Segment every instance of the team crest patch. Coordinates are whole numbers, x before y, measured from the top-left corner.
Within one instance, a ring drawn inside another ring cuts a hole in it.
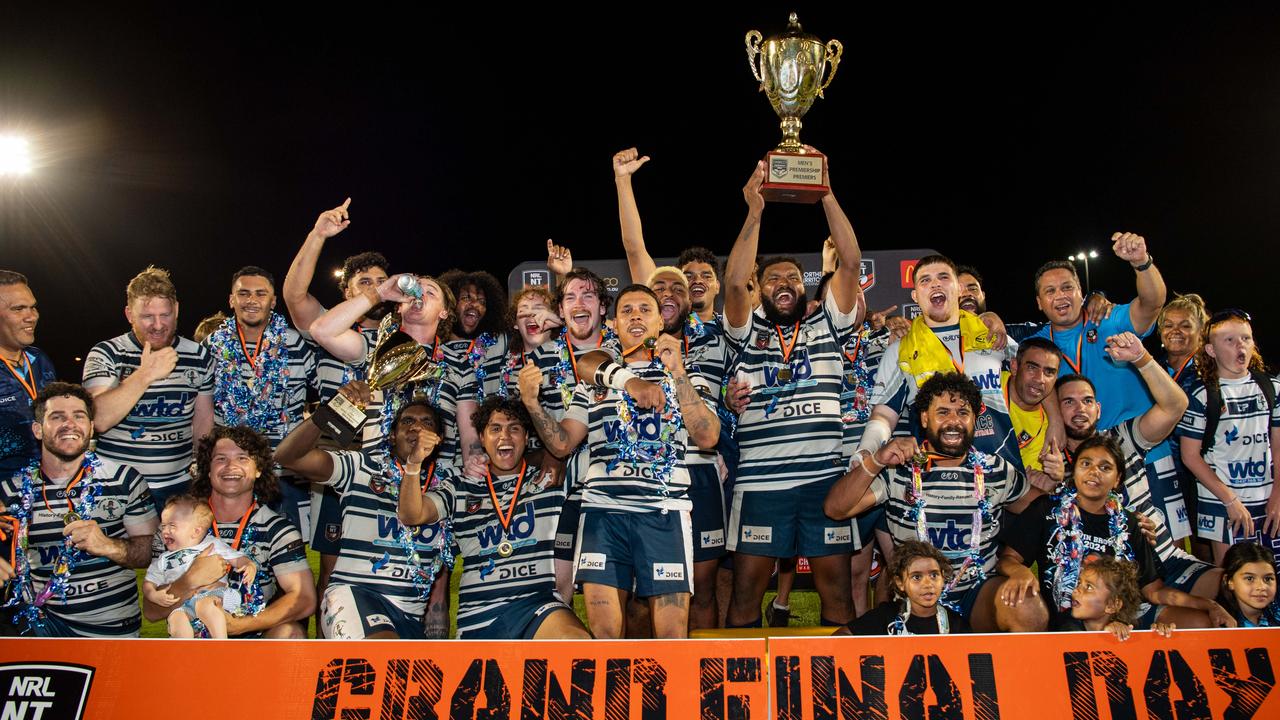
[[[1092,343],[1096,343],[1098,337],[1097,328],[1089,328],[1086,333],[1086,338],[1087,342]]]
[[[608,392],[608,388],[602,387],[597,386],[594,391],[594,398],[595,402],[602,402],[606,399]]]
[[[769,340],[767,336],[761,333],[757,333],[755,343],[756,348],[762,350],[768,347]]]
[[[1029,442],[1033,438],[1030,434],[1024,430],[1020,433],[1019,437],[1019,441],[1023,443]]]
[[[329,542],[337,542],[340,538],[340,524],[332,523],[326,523],[324,529],[324,537]]]
[[[370,488],[373,493],[378,494],[382,494],[386,491],[387,485],[386,479],[379,476],[373,476],[370,480]]]
[[[481,506],[481,502],[477,500],[470,503],[466,506],[466,513],[473,513],[477,511]]]

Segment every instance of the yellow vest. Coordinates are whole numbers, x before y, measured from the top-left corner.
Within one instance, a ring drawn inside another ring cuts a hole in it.
[[[1025,470],[1043,470],[1039,457],[1044,445],[1048,421],[1044,409],[1039,406],[1030,411],[1024,410],[1011,400],[1009,380],[1010,374],[1007,370],[1001,373],[1001,380],[1004,391],[1005,401],[1018,443],[1021,458]]]

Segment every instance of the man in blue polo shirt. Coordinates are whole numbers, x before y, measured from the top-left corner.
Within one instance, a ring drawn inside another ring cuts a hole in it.
[[[3,362],[0,372],[0,478],[9,477],[40,456],[40,449],[31,430],[33,419],[32,402],[41,389],[57,377],[53,364],[45,353],[33,346],[39,316],[36,300],[24,275],[13,271],[0,270],[0,358]]]
[[[1166,287],[1142,236],[1118,232],[1112,235],[1114,255],[1130,263],[1136,274],[1137,296],[1131,303],[1115,306],[1107,318],[1090,318],[1084,311],[1084,298],[1074,266],[1070,261],[1052,261],[1043,265],[1035,274],[1036,303],[1050,323],[1033,336],[1049,338],[1061,351],[1070,371],[1087,377],[1095,384],[1102,410],[1097,429],[1104,430],[1140,415],[1153,405],[1153,401],[1137,372],[1127,363],[1115,363],[1105,352],[1107,338],[1129,331],[1143,337],[1149,334],[1166,297]]]

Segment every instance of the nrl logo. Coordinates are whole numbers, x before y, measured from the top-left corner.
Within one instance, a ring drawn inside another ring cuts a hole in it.
[[[35,718],[79,720],[83,717],[95,668],[89,666],[55,663],[0,663],[0,688],[5,691],[4,704],[0,712],[0,718]]]

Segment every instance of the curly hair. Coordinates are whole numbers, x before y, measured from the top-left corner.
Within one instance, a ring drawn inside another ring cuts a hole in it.
[[[471,422],[477,433],[481,435],[494,414],[500,412],[518,421],[525,429],[528,434],[533,435],[535,431],[533,425],[531,417],[521,401],[514,398],[505,398],[495,395],[491,395],[484,400],[472,415]]]
[[[693,246],[682,251],[677,258],[675,265],[683,270],[687,264],[694,262],[700,262],[710,265],[718,280],[723,274],[721,265],[715,254],[710,250],[704,247],[698,246]]]
[[[928,378],[919,388],[914,404],[917,414],[927,413],[932,400],[945,394],[953,394],[960,397],[970,408],[974,415],[980,414],[982,407],[982,401],[980,391],[971,379],[962,373],[954,372],[936,373]]]
[[[1211,320],[1205,323],[1201,332],[1201,345],[1195,356],[1195,360],[1198,374],[1206,386],[1215,386],[1219,381],[1217,361],[1208,355],[1206,348],[1209,347],[1213,328],[1230,321],[1243,322],[1252,326],[1252,321],[1232,313],[1220,318],[1215,322]],[[1265,363],[1255,343],[1248,365],[1248,370],[1255,372],[1266,373]]]
[[[890,578],[894,580],[902,579],[911,563],[918,559],[925,558],[932,559],[936,561],[943,575],[944,586],[949,583],[954,573],[953,567],[947,557],[938,549],[934,545],[917,540],[908,540],[898,545],[894,553],[894,557],[888,568]],[[899,590],[896,582],[890,584],[894,595],[898,598],[906,598],[905,591]]]
[[[94,398],[82,385],[56,381],[47,384],[39,391],[33,402],[33,415],[36,422],[43,423],[46,408],[49,400],[56,397],[68,396],[79,399],[85,404],[89,420],[93,421],[95,413]]]
[[[386,274],[390,275],[389,263],[386,257],[378,251],[368,251],[347,257],[344,261],[339,275],[337,279],[337,284],[340,290],[346,291],[348,284],[355,275],[373,268],[381,269]]]
[[[490,273],[483,271],[465,271],[454,269],[441,274],[439,282],[448,286],[456,298],[462,294],[462,290],[470,286],[478,289],[485,299],[486,311],[476,330],[476,334],[489,333],[495,337],[506,331],[510,324],[504,310],[507,303],[505,290],[499,281]],[[453,334],[459,337],[463,335],[460,316],[454,320]]]
[[[155,266],[149,266],[129,281],[126,290],[126,296],[127,304],[132,305],[136,300],[148,298],[164,298],[177,303],[178,299],[176,289],[171,279],[169,271]]]
[[[1121,608],[1111,616],[1110,620],[1134,626],[1143,599],[1138,584],[1138,570],[1134,563],[1108,556],[1095,555],[1088,558],[1081,570],[1081,575],[1087,571],[1093,571],[1110,592],[1112,599],[1121,602]]]
[[[199,499],[207,499],[212,493],[210,475],[212,456],[217,442],[222,439],[229,439],[252,457],[260,474],[254,482],[254,495],[258,502],[272,505],[279,497],[279,492],[270,442],[262,434],[247,426],[237,426],[231,427],[215,426],[212,431],[198,440],[196,446],[193,479],[190,486],[190,493]]]
[[[763,284],[763,277],[766,270],[772,266],[785,263],[794,265],[800,272],[803,277],[804,267],[798,259],[792,256],[777,255],[763,258],[759,260],[755,270],[755,275],[757,282]]]

